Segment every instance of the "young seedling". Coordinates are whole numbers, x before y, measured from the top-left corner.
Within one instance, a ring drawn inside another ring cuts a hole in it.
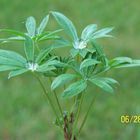
[[[6,38],[1,38],[0,42],[3,43],[14,41],[23,41],[23,50],[25,55],[23,56],[17,52],[13,51],[0,49],[0,71],[10,71],[8,78],[11,78],[22,74],[26,72],[30,72],[39,82],[47,98],[53,112],[56,118],[55,124],[63,131],[65,140],[77,140],[80,136],[81,131],[87,119],[88,115],[95,100],[95,95],[91,95],[92,100],[81,124],[79,126],[79,121],[82,105],[86,95],[85,93],[91,84],[96,86],[109,93],[114,93],[114,88],[118,83],[117,81],[111,78],[102,76],[103,73],[113,69],[114,68],[122,68],[129,67],[140,66],[140,60],[134,60],[130,58],[126,57],[119,57],[111,59],[112,60],[108,59],[101,46],[97,43],[97,39],[107,37],[113,37],[109,34],[113,28],[106,28],[97,30],[97,24],[91,24],[84,28],[79,38],[75,27],[71,21],[67,17],[62,14],[58,12],[50,12],[50,15],[52,15],[62,29],[51,31],[44,32],[49,19],[49,15],[46,16],[42,21],[39,26],[37,26],[34,17],[27,18],[25,26],[26,26],[27,32],[25,33],[13,30],[5,29],[0,29],[0,32],[5,32],[10,34],[13,36]],[[73,104],[71,110],[63,110],[62,105],[59,98],[57,88],[65,87],[61,95],[62,99],[70,99],[66,100]],[[47,84],[42,81],[42,78],[46,78],[50,79],[51,83],[50,89],[54,95],[59,111],[59,113],[53,101],[52,94],[47,94],[50,90],[46,90],[46,86]],[[57,49],[63,50],[63,47],[67,47],[69,50],[69,55],[66,57],[56,55],[53,51]],[[57,34],[63,30],[69,35],[70,39],[66,39]],[[40,48],[40,42],[49,40],[50,43],[47,47]]]

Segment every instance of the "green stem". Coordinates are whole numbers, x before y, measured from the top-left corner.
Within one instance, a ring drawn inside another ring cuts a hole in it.
[[[76,128],[79,118],[81,110],[84,97],[84,93],[81,93],[80,97],[77,98],[76,103],[77,101],[76,106],[78,103],[77,113],[76,111],[76,116],[73,127],[72,138],[73,139],[75,135]]]
[[[54,89],[53,91],[57,104],[62,117],[63,119],[63,113],[59,100],[55,91]],[[52,84],[52,79],[50,77],[49,79]]]
[[[53,92],[55,96],[57,103],[58,107],[62,117],[63,117],[63,113],[59,100],[55,91],[55,89]]]
[[[54,106],[51,99],[48,94],[44,85],[41,79],[35,74],[34,75],[40,84],[43,90],[45,95],[47,98],[52,109],[57,118],[58,122],[59,120],[59,124],[62,128],[61,123],[59,119],[59,116],[58,116]]]
[[[35,40],[35,44],[38,52],[40,52],[40,49],[36,41]]]
[[[79,136],[80,134],[82,129],[86,121],[88,116],[93,104],[94,104],[95,100],[97,96],[97,93],[96,95],[92,100],[90,104],[86,114],[82,123],[79,130]]]

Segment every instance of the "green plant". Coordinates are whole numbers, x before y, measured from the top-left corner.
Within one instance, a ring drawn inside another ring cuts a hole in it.
[[[14,35],[10,37],[0,39],[1,43],[4,43],[14,41],[22,41],[24,44],[24,56],[18,53],[13,51],[0,49],[0,71],[10,71],[8,78],[11,78],[22,74],[26,72],[33,74],[39,82],[44,92],[47,97],[49,103],[56,118],[55,124],[63,130],[64,136],[66,140],[75,140],[79,138],[82,129],[85,123],[91,108],[95,100],[97,94],[95,95],[89,95],[93,98],[91,102],[83,120],[78,129],[81,109],[85,94],[87,90],[89,85],[97,86],[106,92],[113,93],[115,87],[118,83],[117,81],[111,78],[102,76],[102,74],[114,68],[120,68],[129,67],[140,66],[140,60],[134,60],[130,58],[126,57],[119,57],[112,59],[108,59],[102,48],[96,41],[98,38],[109,37],[113,37],[107,33],[111,32],[113,28],[105,28],[97,31],[97,25],[95,24],[88,25],[82,32],[80,38],[78,35],[76,29],[71,21],[66,17],[62,14],[57,12],[50,12],[62,29],[57,30],[49,32],[44,32],[49,19],[49,14],[44,18],[38,28],[34,17],[27,18],[26,25],[27,33],[6,29],[0,29],[0,32],[5,32]],[[63,110],[58,94],[57,89],[62,87],[64,88],[61,95],[62,99],[72,102],[72,106],[70,110]],[[62,49],[66,46],[69,50],[68,56],[66,57],[59,56],[52,52],[58,49]],[[51,83],[50,89],[46,90],[46,86],[42,79],[47,77]],[[71,39],[65,39],[57,34],[62,31],[64,30]],[[48,42],[47,47],[40,48],[40,42]],[[49,91],[53,93],[56,101],[57,107],[52,99],[52,94],[49,94]],[[60,112],[56,111],[58,106],[59,111]]]

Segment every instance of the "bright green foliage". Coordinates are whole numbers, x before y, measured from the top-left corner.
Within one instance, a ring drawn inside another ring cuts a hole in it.
[[[86,67],[92,66],[93,65],[101,63],[100,62],[96,60],[89,58],[87,59],[85,59],[82,63],[81,61],[80,69],[82,69]]]
[[[72,135],[77,136],[76,131],[74,127],[76,126],[84,95],[90,85],[96,86],[105,91],[109,93],[114,93],[114,87],[119,84],[116,80],[103,76],[104,73],[114,68],[122,68],[129,67],[140,66],[140,60],[136,60],[128,57],[117,57],[110,60],[106,55],[102,46],[98,44],[97,39],[107,37],[113,37],[109,34],[114,28],[105,28],[98,30],[97,25],[95,24],[91,24],[85,27],[79,37],[76,30],[74,25],[71,20],[64,15],[58,12],[50,12],[50,15],[46,15],[38,26],[37,26],[35,18],[31,16],[27,19],[25,24],[27,31],[26,33],[13,30],[5,29],[0,29],[0,33],[7,32],[5,33],[11,34],[11,37],[5,38],[0,39],[0,43],[5,43],[13,41],[21,41],[23,45],[24,56],[16,52],[10,50],[6,50],[0,49],[0,72],[5,71],[10,71],[8,78],[10,78],[29,72],[35,76],[39,82],[48,100],[57,119],[57,124],[60,128],[64,128],[69,132],[64,132],[71,137]],[[72,107],[72,112],[68,111],[68,113],[63,113],[59,100],[56,93],[56,89],[60,89],[60,92],[63,99],[75,97],[74,110]],[[51,80],[51,86],[49,91],[53,92],[56,99],[57,104],[61,114],[61,119],[57,113],[56,105],[52,103],[52,98],[51,94],[48,94],[46,88],[40,78],[45,78]],[[60,29],[53,31],[44,31],[49,21],[49,17],[51,14],[62,29]],[[66,57],[60,56],[54,53],[56,49],[60,49],[63,53],[63,47],[68,47],[68,53]],[[66,32],[71,38],[71,40],[68,39],[59,35],[62,31]],[[44,42],[49,41],[49,45],[45,45],[45,47],[40,47],[40,42]],[[85,118],[86,119],[88,112]]]
[[[57,77],[56,77],[51,86],[51,90],[52,88],[53,90],[57,88],[58,87],[62,86],[68,82],[71,81],[77,77],[76,75],[72,74],[63,74],[61,75]]]
[[[67,98],[75,96],[79,94],[85,90],[87,86],[87,85],[86,81],[82,80],[81,80],[79,81],[78,81],[72,84],[65,90],[64,91],[62,95],[63,98]]]
[[[29,70],[24,68],[22,69],[18,69],[10,72],[8,78],[9,79],[16,76],[20,75],[28,71]]]
[[[47,15],[42,21],[37,29],[37,35],[38,35],[42,34],[47,24],[49,19],[49,15]]]
[[[30,37],[34,37],[36,33],[36,22],[34,18],[35,17],[28,17],[26,22],[26,26],[27,32]]]
[[[94,78],[90,78],[89,81],[101,88],[105,91],[110,93],[114,93],[112,92],[114,91],[112,87],[113,85],[119,83],[117,81],[111,78],[110,78],[96,77]]]
[[[26,62],[26,59],[24,57],[17,53],[12,51],[2,50],[0,50],[0,64],[3,65],[8,65],[19,66],[24,67]]]
[[[25,47],[24,48],[27,60],[33,62],[34,60],[34,43],[32,39],[28,37],[25,39]]]
[[[38,27],[37,27],[35,18],[31,16],[27,18],[25,25],[28,33],[23,33],[18,31],[6,29],[1,29],[0,32],[6,32],[10,34],[15,35],[8,38],[1,39],[2,43],[4,41],[8,42],[11,41],[22,41],[24,44],[24,48],[25,58],[16,52],[4,50],[0,50],[0,71],[12,70],[11,71],[8,78],[13,77],[19,75],[28,71],[45,74],[49,76],[55,75],[57,76],[53,82],[51,87],[53,90],[65,84],[67,85],[67,82],[73,81],[77,76],[79,77],[76,82],[71,84],[65,89],[63,93],[63,97],[70,97],[75,96],[80,93],[87,88],[87,80],[88,80],[102,89],[108,92],[113,92],[112,85],[116,83],[114,81],[108,78],[100,78],[99,74],[111,69],[112,68],[120,68],[127,67],[140,66],[140,60],[134,60],[130,58],[126,57],[118,57],[111,60],[108,59],[105,54],[102,47],[96,42],[96,39],[104,37],[113,37],[107,33],[111,32],[113,28],[104,28],[97,31],[97,24],[91,24],[85,27],[81,34],[81,37],[78,37],[76,29],[71,20],[64,15],[58,12],[51,12],[51,13],[61,27],[62,28],[55,31],[49,32],[44,32],[49,20],[49,15],[45,16]],[[52,54],[52,51],[64,47],[74,47],[70,51],[70,56],[72,60],[71,63],[63,62],[62,63],[62,59],[58,59],[58,56]],[[40,41],[46,41],[51,39],[53,43],[49,46],[42,49],[38,50],[37,46]],[[72,41],[65,39],[60,36],[55,35],[64,30],[72,39]],[[69,69],[75,72],[75,74],[65,73]]]
[[[78,38],[77,32],[72,22],[66,17],[62,14],[58,12],[52,12],[52,14],[60,25],[69,35],[75,42],[76,40],[77,42]]]
[[[88,25],[82,32],[81,37],[82,40],[86,41],[90,40],[92,35],[97,29],[97,25],[95,24],[90,24],[92,25]]]

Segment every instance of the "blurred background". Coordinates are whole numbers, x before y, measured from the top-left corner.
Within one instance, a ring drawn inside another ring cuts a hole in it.
[[[33,15],[39,23],[44,16],[51,10],[59,11],[63,13],[73,21],[79,32],[88,24],[95,23],[101,28],[108,26],[114,26],[115,28],[113,32],[115,39],[102,39],[98,41],[104,46],[104,49],[108,57],[111,58],[118,56],[126,56],[134,58],[140,58],[140,7],[139,9],[140,1],[138,0],[76,0],[35,0],[0,0],[0,28],[7,28],[25,31],[24,24],[27,17]],[[7,77],[7,72],[3,73],[0,73],[0,140],[63,140],[63,135],[59,131],[59,129],[53,126],[52,122],[54,119],[53,115],[42,93],[42,91],[38,83],[32,76],[33,75],[26,74],[19,77],[8,80]],[[89,90],[90,94],[87,95],[83,106],[82,117],[85,112],[86,108],[91,97],[97,92],[98,96],[86,124],[81,136],[81,140],[134,140],[140,140],[140,124],[122,124],[120,121],[120,115],[140,115],[140,67],[132,68],[116,70],[107,73],[107,76],[114,78],[120,82],[120,86],[116,90],[114,95],[103,92],[100,89],[93,87]],[[10,44],[1,44],[0,47],[8,49],[21,51],[21,44],[14,43]],[[47,28],[55,26],[52,21],[51,21]],[[4,35],[0,34],[0,38]]]

